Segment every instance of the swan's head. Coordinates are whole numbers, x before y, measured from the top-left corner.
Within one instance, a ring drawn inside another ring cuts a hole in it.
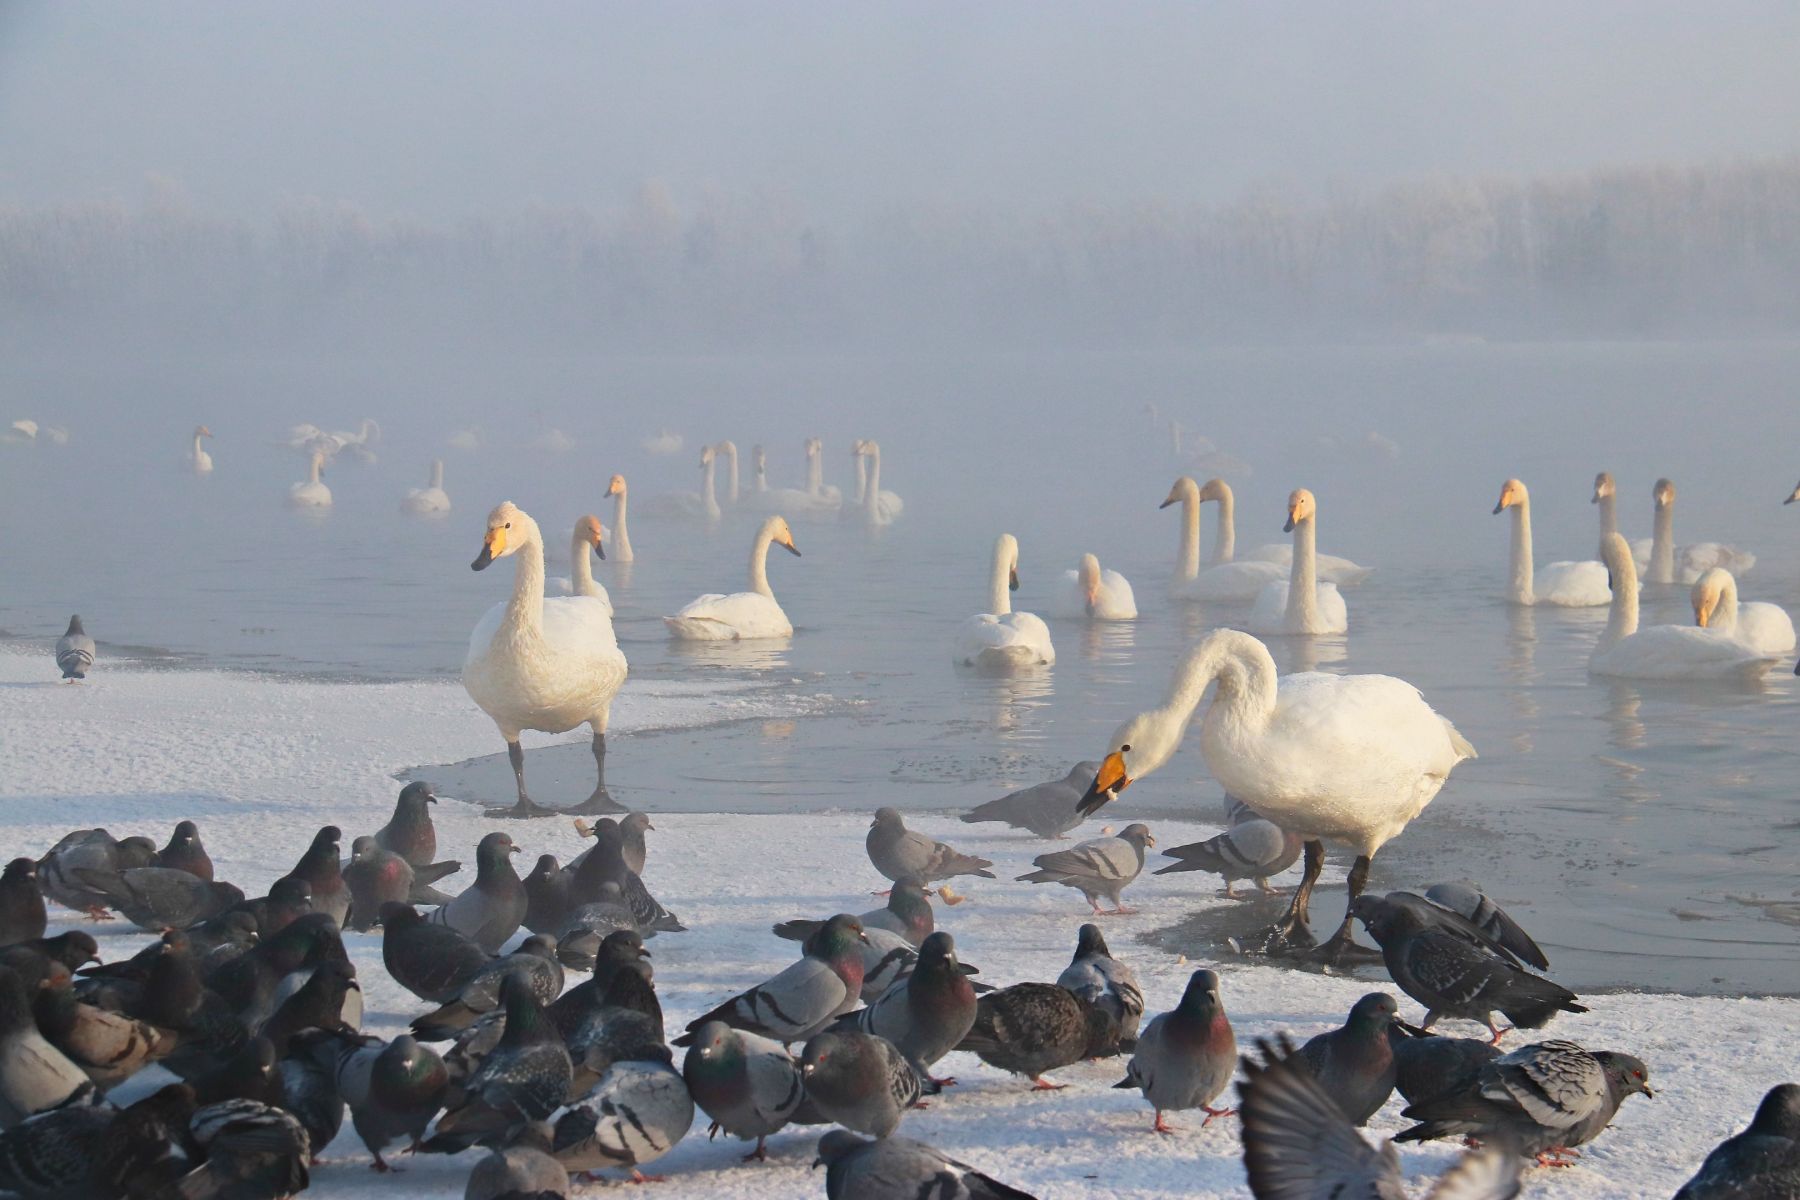
[[[850,456],[854,458],[862,455],[865,443],[863,439],[854,439],[851,444],[850,449]]]
[[[822,440],[816,436],[806,438],[803,443],[805,456],[809,459],[822,455]]]
[[[879,455],[879,443],[873,439],[862,439],[858,441],[856,453],[866,457],[873,457]]]
[[[1182,476],[1175,481],[1168,495],[1158,508],[1166,508],[1172,505],[1186,501],[1197,502],[1201,499],[1199,486],[1190,477]]]
[[[734,442],[728,439],[724,439],[717,443],[715,448],[717,453],[735,458],[737,454],[737,449]]]
[[[1659,509],[1667,507],[1673,503],[1676,493],[1675,485],[1665,477],[1657,480],[1653,488],[1653,496],[1655,507]]]
[[[1701,574],[1692,587],[1690,594],[1696,625],[1702,628],[1709,627],[1728,590],[1735,593],[1735,581],[1727,570],[1714,567]]]
[[[577,521],[575,528],[575,536],[590,546],[601,560],[606,559],[603,547],[604,528],[598,518],[591,514],[584,516]]]
[[[1134,730],[1148,714],[1141,714],[1115,732],[1112,747],[1104,757],[1093,781],[1077,805],[1077,812],[1084,819],[1115,798],[1133,782],[1125,760],[1125,754],[1131,751],[1132,746],[1121,738],[1134,735]]]
[[[715,447],[711,445],[707,445],[702,448],[700,459],[700,466],[703,468],[713,463],[715,458]]]
[[[1784,502],[1784,504],[1792,504],[1800,500],[1800,484],[1798,483],[1789,496]]]
[[[199,437],[213,437],[212,431],[205,425],[201,425],[196,427],[194,432],[194,436]]]
[[[774,515],[764,524],[764,531],[773,544],[781,545],[796,557],[802,556],[796,545],[788,523],[784,517]]]
[[[1528,492],[1524,484],[1519,479],[1509,479],[1503,484],[1498,501],[1492,511],[1496,515],[1509,508],[1524,505],[1528,498]]]
[[[625,496],[627,491],[626,481],[623,475],[617,473],[611,477],[605,497]]]
[[[1229,485],[1223,480],[1219,478],[1211,478],[1197,490],[1198,499],[1202,502],[1211,501],[1222,502],[1232,498],[1232,491]]]
[[[1591,503],[1598,503],[1601,499],[1611,497],[1615,494],[1615,485],[1614,480],[1610,473],[1604,471],[1597,474],[1594,484],[1594,488]]]
[[[509,501],[501,504],[490,512],[482,551],[470,566],[480,572],[496,560],[507,556],[529,541],[536,527],[529,517]]]
[[[1101,582],[1101,569],[1096,555],[1087,552],[1081,560],[1078,572],[1078,579],[1085,598],[1085,604],[1091,614],[1098,601]]]
[[[1291,492],[1288,503],[1288,518],[1284,527],[1284,532],[1291,532],[1301,523],[1316,517],[1316,501],[1314,496],[1309,490],[1302,488]]]
[[[761,467],[765,465],[766,461],[766,456],[764,447],[760,444],[755,444],[752,448],[751,453],[752,461],[756,466]]]
[[[371,418],[365,418],[361,421],[359,432],[361,440],[372,443],[380,440],[381,434],[380,428],[376,421]]]
[[[995,552],[996,564],[1005,566],[1008,574],[1008,589],[1016,592],[1019,587],[1018,570],[1018,545],[1016,537],[1009,533],[1004,533],[997,539]]]

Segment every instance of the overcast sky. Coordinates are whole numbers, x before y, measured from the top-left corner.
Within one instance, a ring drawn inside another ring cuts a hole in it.
[[[257,213],[301,195],[354,202],[375,213],[437,217],[539,203],[607,205],[660,177],[683,199],[702,186],[790,195],[815,212],[843,215],[909,202],[1057,205],[1071,200],[1226,199],[1265,179],[1311,188],[1438,172],[1530,172],[1649,161],[1687,162],[1800,149],[1800,5],[1778,0],[1689,3],[992,3],[655,3],[229,2],[107,4],[0,0],[0,204],[143,194],[148,177],[170,176],[203,208]]]

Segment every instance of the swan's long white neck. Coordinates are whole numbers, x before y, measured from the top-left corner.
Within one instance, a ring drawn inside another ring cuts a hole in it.
[[[719,444],[717,453],[725,455],[728,461],[727,484],[727,503],[736,504],[740,498],[738,456],[734,442],[726,441]]]
[[[1316,571],[1316,517],[1308,516],[1295,524],[1293,532],[1293,555],[1286,618],[1290,627],[1311,628],[1318,621],[1318,605]]]
[[[440,460],[434,460],[432,464],[429,488],[441,490],[443,486],[444,470],[444,463]]]
[[[572,593],[576,595],[591,596],[597,593],[591,565],[591,545],[583,534],[576,532],[571,539],[571,563]]]
[[[1009,586],[1012,567],[1010,551],[1006,538],[1002,537],[996,543],[993,555],[990,582],[990,599],[989,612],[998,616],[1011,614],[1010,590]],[[874,489],[871,482],[871,494]]]
[[[1596,647],[1596,652],[1608,649],[1637,632],[1639,621],[1639,588],[1635,565],[1627,545],[1622,554],[1609,555],[1607,560],[1611,573],[1612,601],[1609,608],[1608,623]]]
[[[324,459],[322,454],[316,452],[311,456],[310,465],[309,480],[311,484],[317,485],[321,483],[321,475]]]
[[[1658,505],[1655,511],[1652,548],[1647,571],[1647,581],[1655,583],[1672,583],[1674,578],[1673,506],[1672,502]]]
[[[715,495],[714,479],[716,458],[708,458],[703,465],[703,477],[702,498],[704,512],[708,519],[717,520],[722,514]]]
[[[1609,492],[1598,497],[1596,502],[1599,509],[1600,535],[1603,541],[1608,534],[1618,533],[1616,507],[1616,495]]]
[[[193,456],[197,461],[203,452],[202,443],[202,436],[197,430],[193,436]]]
[[[867,459],[859,452],[855,457],[855,463],[857,487],[855,503],[860,506],[864,504],[867,493]]]
[[[534,640],[541,638],[545,574],[544,554],[540,531],[535,523],[521,514],[513,519],[513,531],[521,542],[512,555],[516,561],[514,586],[501,629],[516,638]]]
[[[1528,497],[1512,505],[1512,520],[1509,601],[1516,604],[1531,605],[1535,600],[1534,584],[1533,545]]]
[[[1730,635],[1736,632],[1739,609],[1739,601],[1738,590],[1733,577],[1727,571],[1720,583],[1720,595],[1710,620],[1710,627]]]
[[[807,490],[810,495],[819,496],[823,490],[823,475],[822,448],[808,442],[807,449]]]
[[[756,460],[754,466],[754,488],[757,493],[766,493],[768,489],[766,477],[766,462],[760,455]]]
[[[1197,577],[1200,559],[1200,506],[1197,487],[1189,486],[1181,489],[1182,519],[1176,571],[1176,580],[1192,580]]]
[[[627,491],[622,487],[615,493],[614,528],[614,541],[613,558],[619,562],[632,562],[633,555],[626,524],[627,506]]]
[[[759,531],[753,543],[749,560],[749,580],[750,590],[773,600],[774,596],[768,581],[766,566],[768,552],[774,537],[774,531],[765,524]]]
[[[880,493],[880,468],[881,462],[879,446],[871,444],[865,453],[868,460],[868,476],[864,498],[864,507],[872,518],[878,513]]]
[[[1235,551],[1235,521],[1234,517],[1235,501],[1234,494],[1228,485],[1221,482],[1219,486],[1217,528],[1215,549],[1210,561],[1212,566],[1233,562]]]
[[[1225,722],[1233,733],[1260,733],[1274,711],[1278,684],[1275,663],[1260,640],[1234,630],[1218,630],[1197,643],[1178,663],[1163,704],[1131,722],[1143,730],[1137,754],[1127,759],[1132,774],[1140,778],[1164,766],[1178,749],[1182,735],[1210,684],[1219,684],[1207,720]]]

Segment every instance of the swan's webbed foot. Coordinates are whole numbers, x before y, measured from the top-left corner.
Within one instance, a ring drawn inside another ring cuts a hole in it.
[[[483,814],[492,819],[535,819],[556,816],[558,811],[538,805],[527,796],[521,793],[516,804],[509,808],[490,807]]]
[[[1307,925],[1291,912],[1266,929],[1234,942],[1237,948],[1244,955],[1276,957],[1292,955],[1312,950],[1317,944]]]
[[[597,816],[602,815],[618,815],[628,813],[629,809],[613,800],[605,787],[598,787],[589,797],[578,805],[560,810],[563,815]]]
[[[1361,946],[1354,941],[1347,923],[1324,943],[1297,956],[1309,962],[1328,967],[1344,967],[1381,961],[1380,953]]]

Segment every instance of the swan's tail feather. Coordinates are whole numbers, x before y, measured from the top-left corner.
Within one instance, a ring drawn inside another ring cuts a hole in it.
[[[1478,759],[1478,755],[1474,747],[1455,727],[1447,718],[1441,718],[1453,748],[1458,755],[1458,761]]]

